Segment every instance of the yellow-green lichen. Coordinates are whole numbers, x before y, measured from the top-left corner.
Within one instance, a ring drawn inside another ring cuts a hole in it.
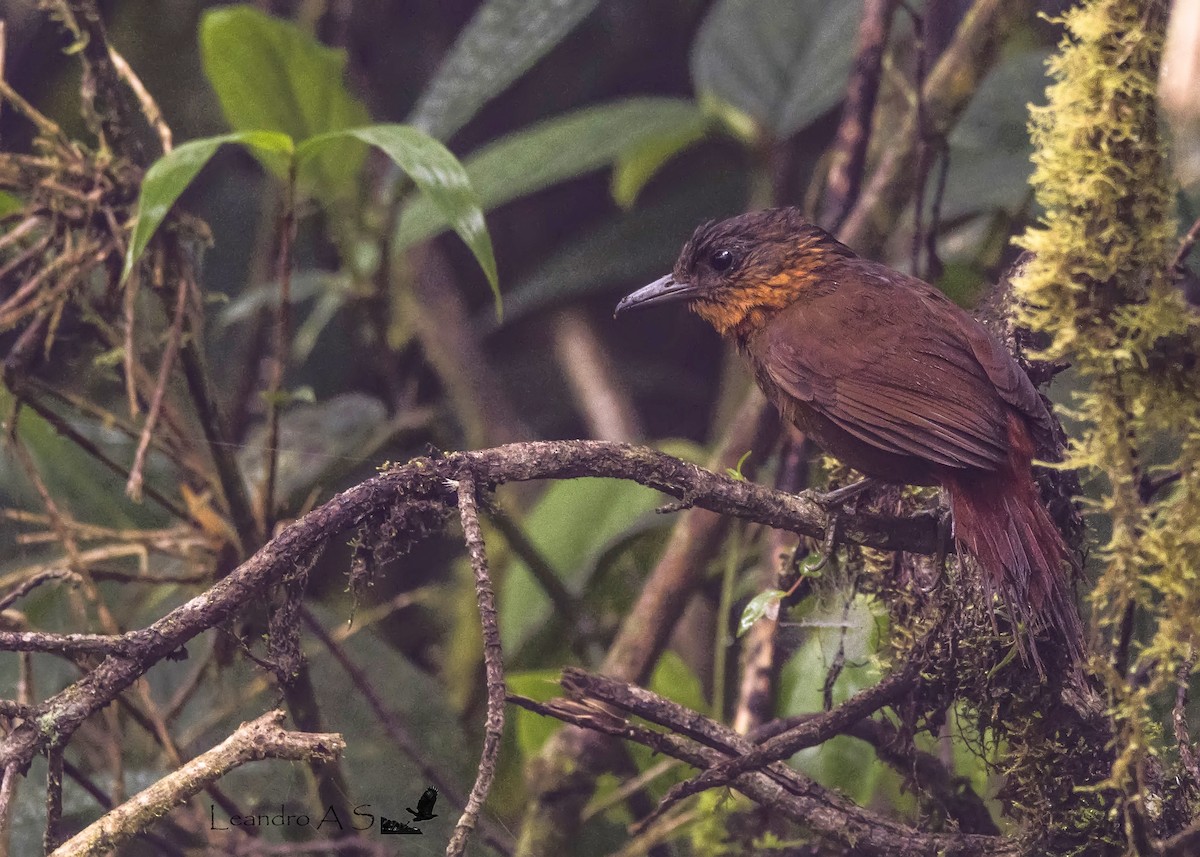
[[[1197,318],[1173,280],[1171,261],[1177,245],[1174,193],[1157,116],[1156,88],[1167,10],[1162,0],[1089,0],[1062,16],[1067,35],[1049,67],[1055,81],[1047,91],[1047,105],[1033,109],[1031,128],[1036,149],[1033,185],[1044,215],[1018,242],[1036,255],[1014,286],[1023,323],[1047,337],[1046,357],[1070,360],[1082,381],[1071,410],[1082,425],[1071,445],[1067,463],[1096,478],[1102,491],[1089,510],[1105,518],[1111,535],[1098,552],[1100,573],[1091,595],[1100,642],[1111,649],[1094,660],[1107,682],[1120,741],[1110,783],[1132,796],[1138,792],[1136,770],[1155,749],[1158,729],[1151,719],[1152,701],[1173,686],[1175,669],[1189,656],[1200,625],[1200,588],[1195,585],[1200,552],[1200,378],[1197,368]],[[1113,655],[1128,645],[1130,610],[1151,630],[1128,646],[1129,666]],[[1149,490],[1160,475],[1179,474],[1164,490]]]

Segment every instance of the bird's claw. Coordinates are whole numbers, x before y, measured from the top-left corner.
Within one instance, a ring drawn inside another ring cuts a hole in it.
[[[870,478],[865,478],[855,482],[827,492],[818,492],[810,490],[804,492],[805,497],[820,506],[829,514],[838,509],[847,502],[859,496],[876,485],[878,480]]]

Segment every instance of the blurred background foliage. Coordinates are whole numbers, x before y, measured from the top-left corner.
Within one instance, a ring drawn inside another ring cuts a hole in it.
[[[776,203],[816,209],[851,65],[861,3],[842,0],[463,0],[262,2],[252,9],[185,0],[101,3],[111,39],[156,99],[177,143],[234,132],[281,131],[294,141],[372,123],[410,123],[446,145],[460,159],[490,234],[504,312],[497,314],[486,270],[492,249],[462,243],[414,168],[342,139],[319,150],[297,197],[290,354],[281,399],[278,519],[288,520],[392,461],[427,452],[531,439],[594,437],[652,443],[691,460],[705,461],[748,381],[704,325],[680,312],[651,312],[612,322],[617,297],[665,272],[697,223]],[[544,699],[561,664],[594,665],[663,545],[671,518],[653,513],[662,498],[633,484],[588,479],[503,491],[489,530],[511,688]],[[482,686],[475,599],[456,538],[431,539],[389,564],[355,605],[346,591],[347,552],[329,549],[309,579],[311,608],[363,665],[435,767],[466,789],[477,758]],[[275,148],[224,146],[182,187],[181,207],[207,224],[201,268],[207,362],[250,495],[263,482],[270,344],[278,300],[279,217],[287,194]],[[1059,34],[1031,15],[1019,24],[945,145],[944,177],[930,169],[923,217],[935,223],[938,257],[917,267],[969,307],[1013,257],[1008,240],[1032,218],[1027,106],[1044,98],[1044,61]],[[145,483],[189,512],[181,522],[157,503],[128,501],[119,478],[35,414],[24,412],[19,431],[46,488],[73,521],[95,526],[97,596],[124,629],[144,625],[206,586],[228,541],[202,500],[189,500],[177,466],[160,453],[149,456]],[[712,561],[712,575],[651,682],[655,689],[696,709],[729,715],[738,613],[755,589],[742,572],[765,558],[762,534],[739,527]],[[270,682],[213,633],[181,663],[161,663],[149,676],[150,696],[169,706],[180,748],[197,753],[275,699]],[[872,652],[879,621],[866,603],[831,600],[792,618],[777,714],[820,710],[827,669],[841,646],[848,650],[834,701],[878,678]],[[351,801],[395,813],[425,786],[421,772],[383,734],[342,668],[316,643],[306,648],[327,728],[347,735]],[[0,5],[7,27],[4,78],[75,138],[92,139],[79,110],[79,67],[66,34],[37,4],[11,0]],[[124,409],[122,356],[85,336],[88,319],[67,312],[39,372],[55,386],[97,404],[91,414],[56,403],[58,415],[117,462],[131,461],[136,440],[96,415]],[[864,804],[910,819],[920,810],[868,745],[844,737],[798,756],[796,764]],[[887,54],[869,162],[883,156],[912,104],[920,71],[912,16],[899,9]],[[516,710],[488,815],[514,826],[524,803],[523,769],[556,726]],[[46,518],[11,516],[0,523],[0,590],[63,556]],[[245,811],[305,801],[304,773],[268,767],[236,773],[229,788]],[[21,602],[31,628],[93,631],[86,608],[46,586]],[[128,793],[170,767],[150,737],[118,714]],[[602,789],[580,854],[604,853],[620,844],[628,812]],[[9,454],[0,459],[0,505],[40,516],[45,507],[28,475]],[[915,215],[856,249],[912,271]],[[948,728],[927,746],[988,793],[986,766]],[[970,3],[930,0],[922,36],[935,59]],[[34,853],[40,832],[35,789],[25,790],[11,853]],[[36,658],[39,696],[71,680],[72,665],[44,656]],[[0,116],[5,150],[28,150],[33,129],[12,109]],[[78,824],[99,812],[88,796],[67,787],[67,823]],[[161,529],[177,540],[171,553],[122,533]],[[183,846],[204,835],[184,818],[162,835]],[[165,318],[141,332],[148,353],[163,348]],[[684,774],[677,766],[651,782],[655,796]],[[16,683],[17,660],[0,658],[0,684]],[[770,477],[769,450],[752,451],[762,481]],[[99,749],[80,766],[99,773],[107,763]],[[138,571],[176,580],[131,586]],[[694,847],[712,848],[697,825]],[[181,548],[180,524],[196,537]],[[660,762],[634,753],[639,769]]]

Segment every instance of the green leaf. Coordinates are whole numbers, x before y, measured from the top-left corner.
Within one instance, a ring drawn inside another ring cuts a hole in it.
[[[503,315],[496,264],[490,237],[487,231],[479,197],[462,165],[446,147],[419,129],[407,125],[387,124],[368,126],[323,134],[305,141],[297,148],[297,159],[301,164],[318,150],[337,140],[352,138],[380,149],[401,169],[409,175],[423,194],[468,246],[486,275],[494,295],[497,317]]]
[[[1048,81],[1045,65],[1047,53],[1041,50],[1032,50],[1009,56],[988,74],[949,137],[950,162],[941,214],[943,219],[955,219],[969,214],[1001,209],[1014,213],[1029,196],[1029,178],[1033,169],[1031,158],[1033,148],[1026,129],[1029,102],[1043,100]]]
[[[826,0],[722,0],[707,14],[694,43],[691,61],[693,84],[698,94],[715,96],[753,117],[777,139],[787,138],[830,109],[842,99],[852,62],[852,53],[862,6],[861,0],[831,3]]]
[[[204,14],[200,30],[200,47],[204,70],[217,95],[227,121],[235,131],[266,130],[282,132],[298,142],[320,134],[364,125],[370,120],[364,105],[348,93],[343,82],[346,63],[345,52],[324,46],[295,25],[241,4],[212,10]],[[325,153],[310,175],[315,178],[318,195],[326,201],[351,194],[362,164],[362,151]],[[277,164],[267,164],[280,175]]]
[[[576,588],[597,557],[611,541],[626,531],[661,502],[661,495],[630,482],[612,479],[582,478],[551,484],[521,523],[529,538],[552,568],[556,569],[569,590]],[[504,647],[515,652],[545,622],[553,607],[524,562],[517,561],[511,564],[500,588],[500,627]]]
[[[739,459],[735,467],[725,469],[729,477],[737,481],[746,481],[746,478],[742,471],[744,464],[752,453],[752,450],[747,450]]]
[[[549,305],[611,289],[619,283],[626,287],[656,278],[669,270],[681,246],[698,222],[727,215],[744,204],[747,183],[745,174],[730,170],[723,170],[703,182],[689,182],[657,199],[595,225],[588,225],[578,237],[548,257],[509,290],[506,299],[505,323],[509,324]]]
[[[773,619],[777,617],[780,603],[787,593],[781,590],[773,589],[759,593],[745,607],[739,620],[737,636],[741,637],[760,619],[766,617]]]
[[[685,129],[689,132],[707,121],[692,101],[667,98],[633,98],[575,111],[540,123],[507,136],[472,154],[463,164],[485,211],[517,198],[604,167],[669,134]],[[447,221],[431,203],[418,199],[403,209],[394,242],[400,248],[409,247],[446,229]]]
[[[618,156],[612,175],[611,190],[614,200],[623,208],[632,208],[640,192],[648,182],[668,161],[706,136],[712,123],[698,108],[692,118],[638,144]]]
[[[126,256],[122,279],[128,276],[173,205],[215,153],[220,146],[227,143],[240,144],[253,152],[265,163],[288,164],[293,154],[293,141],[285,134],[266,131],[252,131],[211,137],[190,141],[177,147],[154,163],[144,176],[138,202],[136,219]]]
[[[652,691],[694,711],[704,711],[708,708],[700,679],[676,652],[668,650],[663,653],[654,669],[649,686]]]
[[[482,105],[504,90],[563,38],[598,4],[598,0],[488,0],[461,32],[417,104],[409,121],[441,140],[447,139],[475,115]]]
[[[523,758],[528,760],[536,756],[548,739],[557,731],[561,724],[557,721],[513,705],[510,709],[515,723],[517,742]],[[548,669],[509,673],[506,677],[506,682],[511,692],[541,702],[546,702],[561,696],[560,669]]]
[[[5,217],[20,211],[24,208],[24,204],[20,198],[9,192],[0,191],[0,218]]]

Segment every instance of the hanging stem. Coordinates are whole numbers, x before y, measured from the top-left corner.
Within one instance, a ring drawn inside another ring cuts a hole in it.
[[[296,225],[295,218],[295,195],[296,169],[294,161],[290,168],[280,221],[279,259],[278,263],[279,293],[274,356],[272,362],[267,401],[268,438],[267,445],[267,468],[260,512],[264,537],[272,532],[275,520],[275,498],[278,464],[278,449],[280,426],[280,398],[290,345],[291,309],[291,276],[293,243]]]

